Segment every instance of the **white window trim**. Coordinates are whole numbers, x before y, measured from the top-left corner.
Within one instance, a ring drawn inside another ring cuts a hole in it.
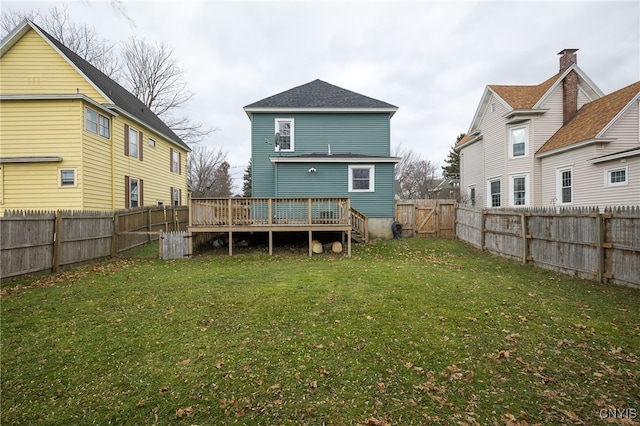
[[[137,130],[131,127],[129,127],[129,156],[136,158],[139,158],[140,152],[140,132]],[[136,139],[135,137],[136,142],[135,147],[136,145],[136,150],[135,155],[134,155],[132,147],[133,142],[132,134],[135,133],[136,135]]]
[[[181,205],[180,192],[180,188],[172,188],[172,205],[175,206],[179,206]]]
[[[509,205],[512,207],[526,207],[530,206],[530,182],[529,173],[520,173],[516,174],[509,174]],[[525,178],[525,203],[522,205],[515,205],[514,188],[514,180],[517,178]]]
[[[357,164],[359,165],[348,165],[348,192],[375,192],[375,165]],[[369,189],[353,189],[353,169],[369,169]]]
[[[103,138],[110,139],[111,129],[111,122],[110,118],[88,107],[85,107],[85,130],[86,130],[92,133],[97,134]],[[94,123],[96,127],[96,130],[90,129],[87,127],[88,115],[89,111],[96,115],[96,122]],[[107,131],[108,134],[104,135],[101,131],[101,118],[103,118],[108,122]]]
[[[58,168],[58,187],[61,188],[76,188],[78,183],[77,174],[77,169],[75,168]],[[63,185],[62,180],[62,173],[65,172],[69,172],[67,171],[73,172],[73,184],[71,185]]]
[[[525,158],[529,156],[529,124],[524,124],[526,125],[521,125],[508,127],[509,152],[508,154],[510,159],[516,159]],[[518,130],[519,129],[524,129],[525,133],[524,142],[524,155],[516,156],[513,155],[513,147],[514,143],[512,135],[514,130]]]
[[[282,149],[278,146],[274,146],[274,150],[278,152],[295,152],[295,146],[294,142],[295,136],[295,120],[292,118],[276,118],[274,122],[274,138],[275,138],[275,134],[279,132],[279,122],[290,122],[290,149]],[[275,145],[275,139],[273,144]]]
[[[628,165],[623,166],[605,169],[604,175],[605,181],[605,187],[616,187],[627,186],[629,181],[629,176]],[[625,170],[625,181],[621,182],[611,183],[611,176],[612,172],[618,171]]]
[[[148,145],[153,148],[157,147],[156,146],[156,142],[155,139],[151,138],[149,138],[148,141]]]
[[[496,176],[487,179],[487,207],[490,208],[502,207],[503,205],[503,198],[502,194],[503,192],[503,188],[501,176]],[[500,183],[500,205],[498,206],[493,206],[492,204],[492,200],[491,183],[497,181]]]
[[[556,168],[556,196],[557,204],[566,206],[568,205],[572,205],[574,200],[574,178],[573,165],[564,166]],[[562,202],[562,173],[568,171],[571,173],[571,202]]]
[[[179,173],[180,169],[180,165],[181,157],[180,152],[172,149],[171,154],[171,172],[174,173]]]
[[[129,189],[128,187],[129,195],[129,207],[132,208],[140,207],[140,179],[131,177],[129,177]],[[133,194],[131,189],[135,181],[136,185],[137,193],[136,206],[133,206]]]

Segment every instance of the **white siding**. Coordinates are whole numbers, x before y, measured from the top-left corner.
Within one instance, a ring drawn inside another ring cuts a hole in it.
[[[637,147],[640,145],[640,114],[638,102],[636,102],[604,133],[603,137],[616,139],[616,141],[604,145],[604,147],[597,146],[597,156],[599,156]]]
[[[460,191],[462,196],[468,197],[468,187],[475,184],[476,190],[476,205],[482,205],[484,186],[484,166],[483,162],[484,142],[480,141],[473,144],[463,149],[460,154],[461,176],[461,182]]]
[[[596,156],[594,145],[566,152],[542,159],[543,189],[543,206],[553,205],[553,201],[557,198],[557,168],[573,166],[573,206],[611,206],[640,205],[640,157],[627,158],[623,163],[619,160],[594,165],[586,161]],[[612,187],[606,185],[606,170],[627,166],[628,185]]]

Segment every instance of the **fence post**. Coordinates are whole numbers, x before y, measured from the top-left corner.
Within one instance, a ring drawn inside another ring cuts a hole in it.
[[[113,216],[113,230],[111,248],[111,257],[114,258],[117,256],[118,240],[118,216],[117,211],[114,211]]]
[[[58,273],[60,269],[60,265],[62,232],[62,211],[58,210],[55,215],[54,229],[54,233],[53,256],[52,265],[53,273]]]
[[[481,222],[481,227],[480,232],[481,230],[480,247],[483,252],[486,248],[486,218],[488,213],[486,209],[481,210],[482,217]]]
[[[522,246],[522,263],[526,264],[529,256],[528,234],[527,217],[531,214],[528,212],[523,212],[519,214],[521,218]]]
[[[148,243],[150,243],[152,239],[151,235],[152,227],[152,221],[151,206],[147,207],[147,219]]]

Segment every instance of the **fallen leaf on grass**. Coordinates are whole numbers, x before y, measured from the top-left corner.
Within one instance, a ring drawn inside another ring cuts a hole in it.
[[[191,417],[193,414],[193,409],[190,405],[189,407],[180,408],[176,411],[176,415],[178,418],[187,417]]]
[[[189,358],[186,359],[177,363],[177,365],[187,365],[191,363],[191,359]]]

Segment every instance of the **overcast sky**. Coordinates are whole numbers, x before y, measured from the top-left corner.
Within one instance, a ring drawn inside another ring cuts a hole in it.
[[[72,19],[94,28],[104,38],[117,42],[134,35],[153,43],[163,41],[173,48],[175,57],[184,69],[189,88],[195,94],[186,112],[193,120],[218,129],[205,142],[205,146],[227,152],[237,187],[241,186],[242,174],[250,159],[250,122],[242,108],[248,104],[317,79],[390,103],[400,108],[391,121],[392,148],[411,149],[422,158],[441,166],[459,134],[467,132],[486,84],[537,85],[559,70],[559,52],[566,48],[578,48],[578,64],[604,93],[609,93],[640,80],[640,1],[634,1],[352,1],[193,1],[120,1],[124,14],[107,1],[3,2],[1,8],[40,10],[43,14],[52,6],[65,4]]]

